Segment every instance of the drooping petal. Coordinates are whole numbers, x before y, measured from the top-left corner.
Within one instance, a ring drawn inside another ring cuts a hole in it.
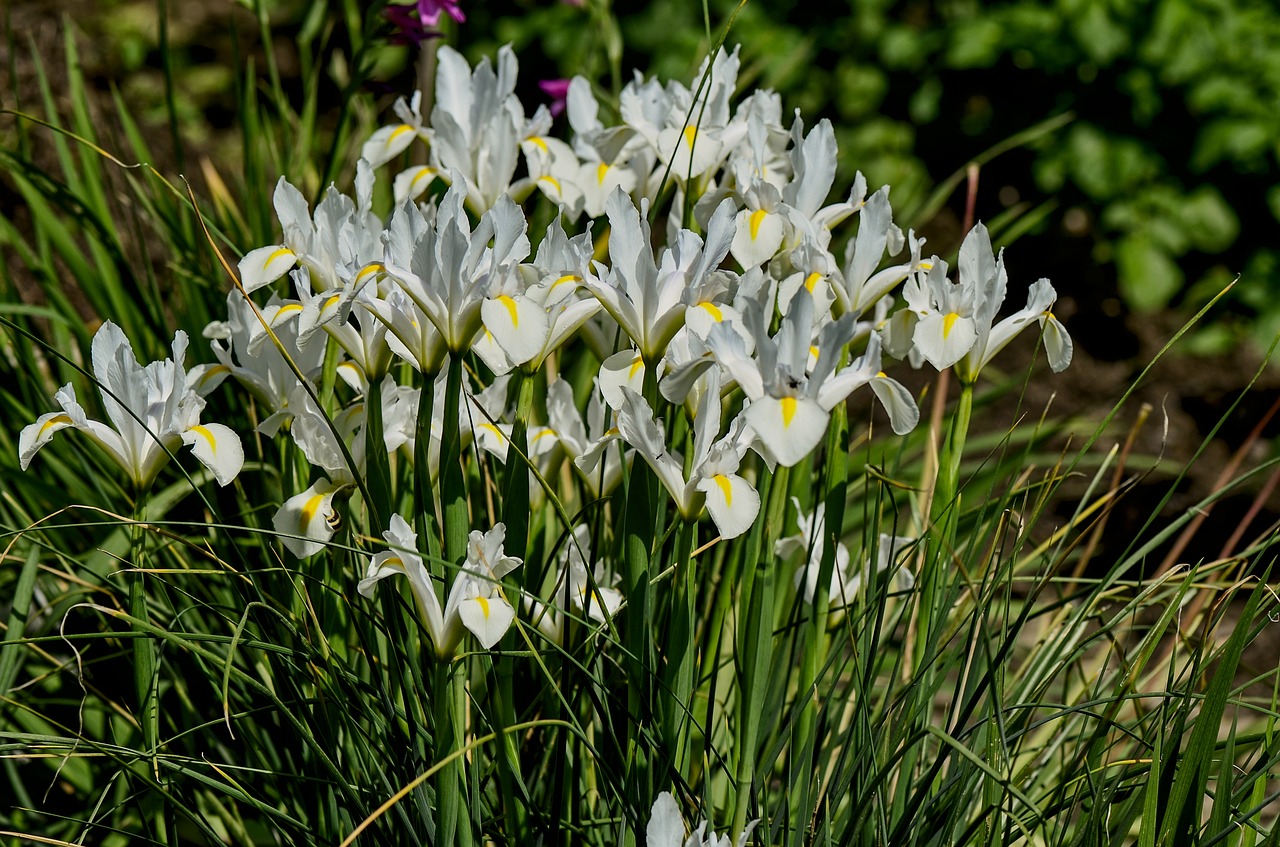
[[[483,592],[476,596],[462,601],[457,608],[457,613],[463,624],[471,631],[486,650],[490,649],[500,640],[514,620],[515,614],[514,610],[506,600],[499,596],[482,596]]]
[[[779,464],[789,467],[797,463],[818,446],[825,432],[829,417],[816,400],[806,397],[781,397],[766,396],[754,401],[743,413],[747,423]]]
[[[1041,318],[1042,336],[1045,349],[1051,369],[1056,373],[1064,370],[1071,362],[1073,351],[1073,342],[1062,323],[1049,311]]]
[[[732,539],[746,532],[754,523],[760,508],[759,494],[745,479],[735,474],[717,474],[698,482],[697,489],[705,494],[706,506],[723,539]]]
[[[25,471],[35,453],[42,447],[49,442],[57,431],[74,425],[69,415],[64,410],[41,415],[36,422],[23,428],[19,437],[19,460],[21,469]],[[70,383],[62,390],[67,391],[71,390]]]
[[[225,486],[238,475],[243,465],[244,457],[242,445],[239,436],[231,429],[220,423],[198,424],[182,433],[183,442],[192,447],[192,452],[213,474],[220,486]]]
[[[896,434],[903,435],[913,430],[919,421],[919,410],[909,391],[897,381],[880,373],[870,381],[870,386],[890,417],[891,427]]]
[[[322,550],[334,534],[335,513],[332,501],[340,486],[336,486],[326,479],[321,479],[304,491],[286,501],[273,517],[273,526],[287,548],[297,558],[306,558]]]
[[[418,136],[418,128],[408,123],[381,127],[365,142],[361,149],[361,157],[369,161],[370,165],[376,168],[388,162],[408,148]]]
[[[916,349],[939,371],[953,365],[967,354],[977,339],[977,332],[972,318],[954,313],[943,314],[934,312],[921,319],[914,328],[913,339]]]
[[[247,293],[251,293],[283,277],[297,262],[297,254],[285,245],[272,245],[252,250],[241,259],[238,266],[243,287]]]
[[[735,230],[730,251],[735,259],[745,268],[761,265],[770,260],[782,245],[785,234],[784,216],[780,214],[767,212],[762,209],[753,210],[745,209],[738,212],[735,221]]]
[[[548,315],[538,304],[523,296],[511,296],[504,294],[492,299],[485,299],[481,306],[481,314],[485,327],[515,365],[525,364],[541,351],[549,333]]]

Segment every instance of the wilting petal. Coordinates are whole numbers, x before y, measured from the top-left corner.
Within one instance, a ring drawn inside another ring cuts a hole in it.
[[[238,475],[243,465],[244,457],[242,445],[239,436],[231,429],[221,424],[211,423],[192,427],[182,434],[183,442],[192,447],[192,452],[213,474],[220,486],[225,486]]]

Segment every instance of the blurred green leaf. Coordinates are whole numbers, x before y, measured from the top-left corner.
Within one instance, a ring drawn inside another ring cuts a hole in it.
[[[1154,311],[1167,305],[1182,286],[1184,274],[1168,253],[1146,236],[1139,234],[1124,237],[1118,242],[1115,255],[1119,273],[1119,283],[1121,294],[1129,305],[1137,311]]]

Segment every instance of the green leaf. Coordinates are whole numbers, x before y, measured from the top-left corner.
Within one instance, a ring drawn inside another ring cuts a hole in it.
[[[1156,245],[1151,239],[1140,233],[1123,237],[1116,246],[1116,259],[1119,275],[1119,290],[1126,303],[1136,311],[1147,312],[1156,310],[1166,306],[1181,287],[1183,282],[1183,273],[1167,252]]]

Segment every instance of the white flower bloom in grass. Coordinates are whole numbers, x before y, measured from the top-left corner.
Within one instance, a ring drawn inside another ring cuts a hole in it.
[[[188,380],[204,395],[230,375],[258,401],[265,416],[257,427],[257,432],[272,438],[293,415],[288,408],[289,398],[299,379],[284,357],[271,341],[263,324],[269,328],[306,379],[314,378],[323,362],[327,338],[319,335],[303,343],[298,342],[296,321],[302,310],[302,303],[273,299],[261,311],[261,322],[249,303],[239,292],[233,291],[227,296],[228,321],[211,323],[204,331],[218,360],[217,365],[199,365],[189,371]]]
[[[735,90],[739,66],[738,51],[736,47],[732,53],[719,49],[710,65],[710,77],[705,89],[697,95],[679,82],[671,81],[665,88],[655,81],[642,82],[638,79],[628,84],[620,94],[620,110],[623,121],[645,139],[661,160],[658,171],[669,169],[671,177],[682,183],[688,179],[697,179],[713,171],[745,130],[745,126],[731,125],[730,101]],[[695,87],[707,73],[709,63],[705,60],[694,76]]]
[[[797,588],[803,587],[803,596],[806,603],[813,604],[820,577],[821,563],[828,538],[825,523],[825,503],[818,503],[812,515],[805,515],[797,498],[792,497],[799,529],[796,534],[779,539],[775,546],[775,554],[785,559],[798,554],[803,558],[795,576]],[[856,570],[852,569],[850,552],[843,542],[837,541],[834,563],[828,588],[828,595],[834,605],[848,605],[852,603],[870,572],[869,561]],[[875,574],[881,573],[896,565],[902,552],[916,542],[915,538],[880,534],[877,541]],[[906,567],[899,567],[894,576],[895,590],[907,590],[914,585],[914,577]]]
[[[734,847],[727,834],[717,837],[714,831],[707,832],[708,821],[703,820],[686,839],[684,821],[675,798],[668,791],[660,793],[651,810],[651,817],[646,829],[646,847]],[[758,819],[749,822],[736,843],[736,847],[744,847],[758,823]]]
[[[585,418],[578,412],[570,385],[562,378],[548,385],[547,404],[548,422],[567,458],[574,464],[592,496],[597,497],[613,490],[622,479],[623,455],[617,440],[619,434],[616,427],[611,427],[612,413],[608,410],[598,387],[593,390],[589,398]]]
[[[702,391],[699,406],[693,422],[693,453],[690,464],[691,470],[687,480],[683,471],[684,463],[680,455],[667,450],[664,424],[655,420],[651,409],[642,396],[622,388],[624,399],[618,415],[618,426],[623,440],[644,457],[673,498],[683,518],[694,521],[705,506],[723,539],[735,538],[749,529],[759,512],[760,502],[758,493],[737,471],[747,447],[743,432],[744,422],[737,418],[724,438],[715,441],[720,429],[721,404],[718,383],[714,381],[715,371],[710,371],[713,384]]]
[[[465,181],[456,178],[430,221],[419,208],[407,203],[398,208],[394,216],[406,216],[403,221],[392,220],[385,251],[385,269],[438,329],[446,349],[456,353],[467,353],[486,321],[496,339],[520,353],[540,349],[546,334],[547,314],[508,286],[508,278],[514,275],[530,250],[523,215],[508,196],[483,215],[474,233],[464,208],[466,198]]]
[[[841,350],[853,339],[857,326],[851,314],[823,325],[814,344],[813,298],[803,286],[796,294],[776,336],[768,336],[763,310],[756,301],[748,301],[743,309],[746,327],[755,340],[756,358],[751,358],[740,336],[724,325],[713,327],[707,342],[717,361],[738,384],[750,402],[742,414],[747,424],[758,436],[766,459],[790,467],[816,448],[825,433],[830,410],[861,385],[870,384],[890,416],[894,431],[903,435],[918,423],[918,410],[906,389],[880,371],[879,340],[873,336],[864,355],[837,372]]]
[[[1052,370],[1060,371],[1069,365],[1072,348],[1069,337],[1051,310],[1057,294],[1046,279],[1039,280],[1031,286],[1026,307],[993,326],[1006,294],[1007,280],[1002,251],[999,257],[993,254],[989,234],[980,222],[969,233],[962,244],[959,256],[958,283],[952,284],[945,279],[945,265],[935,259],[932,267],[922,281],[917,274],[904,288],[903,294],[916,318],[912,338],[915,348],[938,370],[954,365],[961,382],[973,384],[982,368],[1024,328],[1036,321],[1044,328],[1045,347]]]
[[[71,427],[84,433],[127,473],[138,493],[146,490],[177,448],[185,444],[222,486],[227,485],[240,472],[244,457],[239,436],[226,426],[214,423],[200,424],[200,414],[206,403],[189,380],[183,364],[188,344],[186,332],[176,331],[172,344],[172,358],[141,366],[121,328],[108,320],[97,331],[91,345],[92,366],[110,426],[88,418],[69,382],[54,395],[62,410],[45,414],[22,430],[19,437],[19,466],[25,471],[35,453],[60,430]]]
[[[610,228],[609,249],[611,264],[607,269],[597,262],[592,270],[583,270],[583,285],[594,294],[637,347],[645,361],[655,363],[661,358],[670,340],[684,323],[686,308],[710,298],[722,283],[719,275],[713,273],[728,252],[733,235],[734,208],[731,199],[719,204],[708,225],[706,242],[691,231],[681,229],[671,247],[665,248],[656,261],[651,247],[649,226],[626,194],[619,188],[610,197],[607,206]]]
[[[527,597],[530,619],[541,632],[555,642],[563,645],[567,611],[596,623],[605,623],[616,614],[623,604],[623,594],[607,583],[604,561],[597,561],[593,569],[589,569],[586,563],[591,554],[590,533],[587,527],[579,525],[557,555],[558,571],[551,602],[546,605]]]
[[[567,116],[573,131],[572,147],[580,162],[576,186],[582,192],[583,208],[589,218],[597,218],[603,214],[608,197],[619,187],[629,195],[637,188],[640,173],[649,174],[657,157],[641,137],[627,125],[605,128],[598,118],[599,108],[588,81],[583,77],[576,75],[570,84],[567,95]]]
[[[252,292],[279,279],[296,266],[308,269],[314,290],[322,291],[341,286],[343,269],[353,272],[381,255],[382,222],[371,210],[374,177],[369,164],[362,159],[357,165],[355,200],[330,187],[312,215],[304,196],[281,176],[274,193],[274,206],[283,231],[283,242],[255,249],[246,254],[239,263],[241,282],[246,292]]]
[[[431,116],[433,165],[454,184],[462,180],[463,197],[478,215],[487,211],[503,196],[516,190],[511,181],[518,163],[520,141],[526,136],[524,108],[514,93],[518,72],[517,59],[509,44],[499,50],[496,67],[485,57],[473,70],[462,55],[446,44],[437,49],[436,97]]]
[[[390,548],[371,557],[365,577],[359,582],[358,589],[363,596],[372,598],[381,579],[396,574],[402,574],[408,578],[421,618],[440,661],[448,661],[457,656],[459,646],[468,629],[485,650],[492,649],[506,632],[515,618],[515,612],[501,592],[500,579],[522,564],[520,559],[504,555],[505,524],[499,522],[488,533],[470,532],[465,563],[456,574],[443,609],[419,552],[416,534],[405,519],[397,514],[392,516],[390,528],[383,534]]]

